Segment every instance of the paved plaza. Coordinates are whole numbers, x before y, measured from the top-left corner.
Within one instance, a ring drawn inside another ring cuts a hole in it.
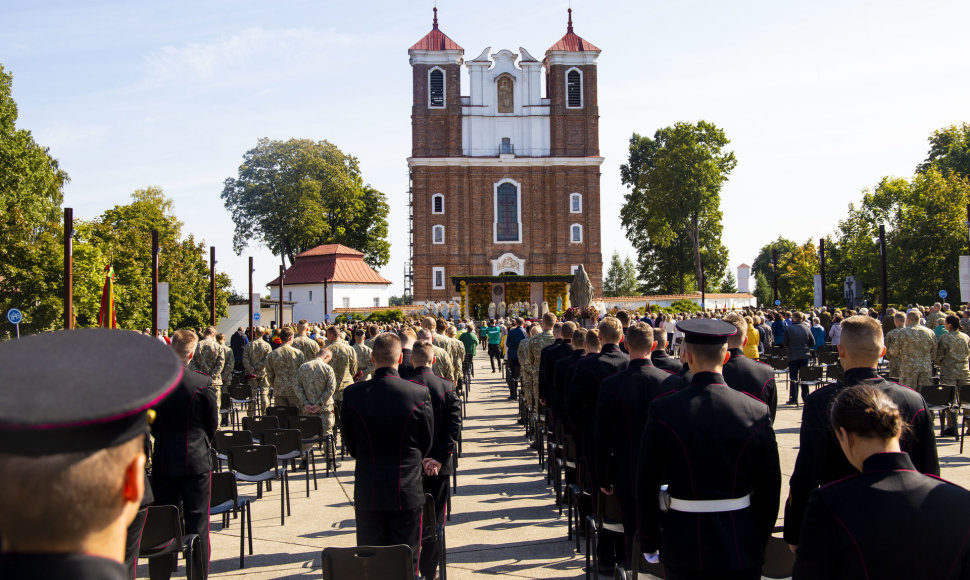
[[[507,400],[508,390],[498,373],[491,374],[487,358],[479,354],[463,432],[463,453],[459,462],[458,492],[453,498],[453,517],[447,524],[447,548],[448,576],[455,580],[501,576],[513,578],[584,578],[584,554],[574,552],[574,543],[566,540],[566,515],[559,516],[551,486],[545,484],[545,472],[539,468],[536,452],[528,448],[522,428],[516,424],[517,403]],[[245,558],[246,569],[239,570],[239,520],[233,520],[229,529],[219,530],[218,519],[213,517],[211,574],[212,578],[321,578],[321,551],[328,546],[355,546],[355,524],[352,504],[354,460],[346,457],[335,477],[325,477],[322,469],[318,469],[319,490],[311,489],[307,499],[304,472],[291,474],[291,516],[280,526],[279,484],[253,505],[254,554]],[[782,502],[787,494],[787,485],[797,453],[800,411],[789,405],[779,405],[776,424],[783,476]],[[959,443],[950,436],[938,442],[943,478],[970,488],[970,449],[960,456]],[[787,382],[779,384],[779,400],[787,400]],[[142,559],[138,577],[147,577],[147,563]],[[184,566],[180,566],[178,574],[184,577]],[[252,495],[245,486],[240,493]]]

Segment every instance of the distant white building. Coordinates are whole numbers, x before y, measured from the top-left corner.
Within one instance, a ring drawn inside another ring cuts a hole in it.
[[[750,279],[751,267],[745,263],[742,263],[737,269],[737,285],[739,293],[746,293],[750,292]]]
[[[388,306],[390,281],[381,276],[363,261],[364,254],[349,247],[338,244],[321,245],[297,255],[293,265],[284,271],[283,280],[284,301],[293,302],[292,315],[294,320],[305,319],[312,322],[321,322],[334,317],[334,308],[366,308]],[[266,285],[270,288],[272,300],[279,300],[280,281],[278,277]]]

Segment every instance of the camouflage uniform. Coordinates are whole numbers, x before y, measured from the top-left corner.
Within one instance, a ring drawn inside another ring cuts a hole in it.
[[[900,329],[896,333],[896,337],[892,343],[892,349],[889,353],[891,359],[895,359],[899,365],[900,383],[919,391],[921,386],[932,385],[932,362],[936,347],[936,337],[930,329],[917,324]]]
[[[892,357],[890,353],[893,351],[893,346],[896,339],[897,339],[900,328],[894,328],[885,335],[884,341],[886,349],[886,358],[888,359],[890,376],[897,378],[900,376],[900,366],[898,360]]]
[[[299,406],[302,415],[303,408],[308,405],[319,405],[322,409],[318,414],[323,418],[324,428],[328,434],[332,434],[334,422],[334,405],[333,396],[336,390],[336,380],[334,371],[328,364],[318,357],[302,365],[299,369],[299,381],[295,389],[296,397],[302,402]]]
[[[532,403],[529,398],[530,392],[528,385],[530,385],[534,371],[532,367],[527,364],[528,343],[535,337],[528,337],[520,341],[518,348],[518,358],[520,366],[519,370],[520,386],[519,393],[526,407]]]
[[[307,361],[311,361],[318,354],[320,347],[315,340],[309,338],[309,337],[301,335],[296,337],[291,345],[302,352]]]
[[[970,383],[970,369],[967,362],[970,361],[970,337],[960,331],[949,331],[938,338],[935,353],[934,360],[940,368],[940,379],[942,384],[953,385],[962,385]]]
[[[433,373],[438,376],[450,380],[453,373],[450,354],[444,349],[438,346],[432,345],[435,358],[434,364],[432,366]]]
[[[357,355],[358,372],[361,373],[360,377],[357,381],[365,381],[370,379],[375,367],[373,360],[371,358],[372,352],[372,348],[362,343],[354,343],[352,347]]]
[[[970,335],[970,318],[960,318],[960,330],[965,334]]]
[[[942,324],[945,319],[946,315],[942,310],[930,314],[926,316],[926,327],[931,330],[935,328],[938,324]]]
[[[226,366],[226,355],[214,337],[211,337],[198,342],[194,355],[188,368],[208,375],[212,380],[213,387],[220,387],[222,384],[222,374],[224,366]]]
[[[346,387],[353,383],[353,378],[357,371],[357,355],[353,348],[344,341],[339,339],[328,345],[333,356],[329,364],[334,371],[337,383],[337,390],[334,396],[334,402],[342,402],[343,392]]]
[[[302,352],[290,345],[282,345],[267,356],[266,367],[268,378],[273,388],[276,405],[295,406],[303,410],[300,401],[295,391],[299,383],[299,369],[306,361]]]
[[[268,342],[261,339],[255,339],[244,348],[243,359],[244,372],[248,375],[255,375],[256,379],[251,379],[249,383],[253,386],[254,392],[254,397],[260,398],[260,408],[265,410],[268,405],[268,396],[269,384],[266,378],[266,359],[272,349]]]
[[[529,340],[526,352],[526,358],[524,361],[520,356],[520,364],[521,368],[530,367],[530,381],[528,387],[527,402],[535,406],[538,402],[538,373],[541,353],[542,349],[554,343],[555,339],[551,330],[543,332]]]
[[[220,346],[223,351],[225,363],[221,375],[222,385],[227,388],[231,384],[233,371],[235,366],[234,354],[232,350],[229,346],[222,344]]]

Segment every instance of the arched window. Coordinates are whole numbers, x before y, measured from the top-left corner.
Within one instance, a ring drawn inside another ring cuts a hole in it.
[[[434,108],[445,108],[445,73],[441,68],[435,67],[429,71],[429,107]]]
[[[520,187],[518,183],[508,179],[495,184],[495,206],[494,239],[495,243],[521,243],[521,228]]]
[[[566,92],[567,108],[582,108],[583,104],[582,87],[582,72],[576,68],[572,68],[567,71],[566,76]]]
[[[445,214],[444,203],[444,195],[439,193],[432,196],[432,214]]]
[[[507,74],[502,74],[497,81],[497,111],[500,113],[514,113],[514,82],[511,76]]]
[[[569,213],[582,213],[582,195],[578,193],[571,193],[569,200]]]
[[[432,240],[433,244],[445,244],[445,227],[442,225],[434,225],[432,229]]]
[[[578,224],[572,224],[570,227],[570,243],[581,243],[583,240],[583,229],[582,225]]]

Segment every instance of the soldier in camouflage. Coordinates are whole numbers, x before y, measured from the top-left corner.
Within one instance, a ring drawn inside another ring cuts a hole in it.
[[[432,372],[438,376],[449,380],[453,372],[450,360],[450,354],[444,349],[433,344],[433,334],[428,330],[423,328],[416,333],[417,340],[432,343],[435,360],[432,366]]]
[[[942,323],[946,316],[946,313],[942,311],[942,307],[941,303],[937,302],[931,308],[930,314],[926,316],[925,326],[931,330],[935,329],[937,325]]]
[[[535,336],[521,343],[519,348],[520,362],[523,373],[528,372],[529,380],[527,385],[523,383],[527,398],[526,403],[530,408],[538,403],[538,374],[541,350],[556,341],[553,332],[553,328],[557,321],[555,313],[548,312],[542,316],[542,332]],[[526,347],[523,353],[523,343]]]
[[[970,310],[964,310],[960,319],[960,328],[963,333],[970,335]]]
[[[269,384],[266,377],[266,358],[272,350],[268,342],[260,338],[266,330],[261,326],[256,328],[256,333],[253,340],[244,348],[243,361],[244,371],[247,376],[256,377],[250,379],[250,384],[253,388],[253,399],[259,401],[259,409],[251,408],[249,413],[252,415],[261,413],[268,405]]]
[[[932,385],[932,363],[936,348],[936,337],[931,330],[919,324],[919,312],[911,309],[906,316],[906,327],[898,330],[897,335],[893,342],[893,347],[889,354],[890,358],[896,360],[899,366],[900,378],[900,383],[919,391],[923,386]]]
[[[295,389],[295,394],[301,403],[298,407],[303,415],[317,415],[322,416],[326,433],[331,435],[335,421],[333,396],[337,387],[335,374],[331,366],[325,362],[330,349],[326,348],[318,350],[318,355],[308,362],[304,363],[299,369],[299,381]]]
[[[970,384],[970,341],[970,337],[959,330],[960,320],[956,315],[947,315],[944,323],[947,331],[937,339],[934,361],[940,367],[940,384],[959,386]],[[947,411],[945,415],[947,428],[943,433],[955,434],[953,427],[955,422],[952,411]],[[959,395],[955,393],[955,399]]]
[[[367,339],[363,342],[366,346],[372,349],[375,341],[380,332],[377,326],[372,324],[367,327]]]
[[[217,333],[216,328],[210,326],[204,331],[202,340],[197,344],[195,352],[189,367],[192,370],[206,374],[211,378],[214,387],[222,387],[222,372],[226,362],[225,354],[215,337]]]
[[[362,382],[370,379],[375,367],[372,357],[372,348],[364,344],[365,331],[361,328],[357,328],[353,333],[354,342],[352,346],[357,356],[358,370],[355,378],[355,382]]]
[[[897,337],[900,330],[905,327],[905,314],[901,312],[895,312],[893,315],[894,328],[889,331],[885,336],[885,344],[887,351],[887,357],[889,361],[889,370],[890,376],[898,379],[900,375],[900,366],[897,360],[890,357],[889,353],[892,351],[893,345]]]
[[[224,388],[228,388],[231,383],[234,366],[234,356],[231,347],[226,344],[226,339],[224,333],[218,333],[216,336],[216,340],[223,352],[225,363],[221,375],[221,381]]]
[[[464,387],[464,364],[466,356],[466,351],[464,343],[457,338],[457,330],[453,325],[449,325],[445,332],[446,337],[450,340],[453,346],[453,360],[454,358],[453,370],[457,377],[457,381],[453,381],[457,387],[459,395]]]
[[[448,368],[448,375],[439,375],[455,383],[461,367],[455,365],[454,356],[454,347],[449,339],[442,333],[448,324],[442,319],[437,320],[432,317],[425,317],[421,323],[422,328],[428,331],[432,345],[444,351],[446,360],[442,361],[442,365],[435,365],[443,369]],[[435,357],[440,356],[436,351]]]
[[[300,320],[297,326],[297,331],[293,342],[293,346],[302,352],[307,361],[313,360],[317,355],[320,348],[316,341],[308,336],[308,324],[306,320]]]
[[[281,345],[267,356],[266,366],[267,376],[274,392],[275,405],[292,406],[302,409],[302,404],[296,393],[296,389],[299,383],[299,369],[306,361],[302,352],[292,346],[293,338],[293,330],[287,327],[280,330]]]
[[[339,416],[339,407],[342,402],[344,389],[353,383],[354,377],[357,373],[357,354],[352,347],[340,338],[342,332],[335,325],[327,328],[326,332],[328,347],[332,354],[330,364],[335,374],[337,385],[337,390],[334,396],[334,400],[338,407],[337,411]]]
[[[445,346],[441,347],[449,353],[453,376],[450,378],[455,385],[459,385],[462,377],[462,367],[464,360],[464,345],[454,337],[456,333],[454,327],[442,320],[438,320],[436,324],[436,328]]]

